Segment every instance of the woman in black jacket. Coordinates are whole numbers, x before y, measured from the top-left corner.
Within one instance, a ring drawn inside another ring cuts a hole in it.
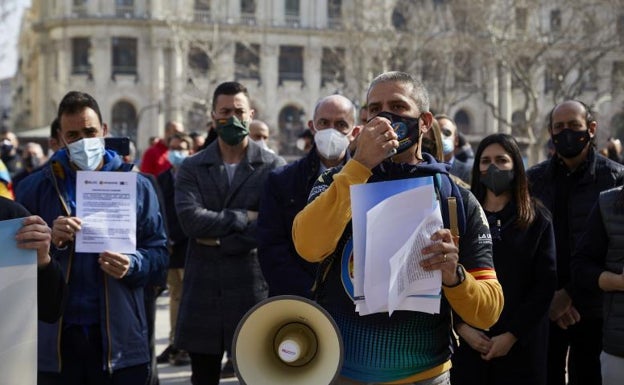
[[[556,285],[555,244],[551,219],[546,210],[529,196],[527,179],[519,148],[512,136],[505,134],[494,134],[485,138],[478,147],[472,172],[472,191],[483,207],[489,224],[493,243],[493,252],[495,268],[505,296],[505,304],[498,322],[487,331],[477,329],[458,319],[454,327],[459,337],[459,344],[453,357],[453,367],[451,371],[451,382],[455,385],[477,384],[481,385],[508,384],[530,384],[537,385],[546,383],[546,365],[548,322],[548,310]]]

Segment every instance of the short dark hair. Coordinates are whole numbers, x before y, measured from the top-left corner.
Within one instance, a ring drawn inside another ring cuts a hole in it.
[[[98,103],[92,96],[84,92],[76,91],[70,91],[64,96],[59,105],[57,116],[59,123],[59,130],[60,128],[60,119],[63,114],[74,114],[80,112],[86,108],[91,108],[97,114],[100,125],[102,124],[102,117]]]
[[[219,95],[235,95],[239,93],[243,93],[247,98],[249,102],[250,98],[247,88],[240,83],[232,81],[233,82],[225,82],[218,85],[213,94],[212,103],[212,110],[215,111],[217,99]]]
[[[53,138],[57,140],[59,139],[60,123],[59,118],[57,117],[51,122],[50,127],[50,137]]]

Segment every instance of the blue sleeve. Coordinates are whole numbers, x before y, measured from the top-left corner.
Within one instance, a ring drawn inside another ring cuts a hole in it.
[[[137,248],[135,253],[129,255],[131,259],[131,267],[129,273],[123,278],[126,283],[133,286],[143,286],[148,283],[158,279],[161,274],[168,269],[169,259],[167,247],[167,239],[163,219],[161,215],[158,198],[150,182],[143,176],[138,173],[137,179]]]

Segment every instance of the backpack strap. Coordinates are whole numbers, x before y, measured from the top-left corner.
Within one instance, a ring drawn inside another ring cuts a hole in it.
[[[465,217],[463,200],[460,189],[452,181],[448,174],[445,179],[441,173],[436,173],[434,178],[436,191],[440,202],[441,209],[444,225],[446,228],[450,229],[454,240],[457,244],[459,237],[464,232],[466,224],[466,217]]]
[[[459,236],[460,238],[459,232],[458,221],[457,202],[456,197],[452,196],[447,198],[448,211],[449,215],[449,222],[452,238],[456,246],[460,245],[459,244]]]

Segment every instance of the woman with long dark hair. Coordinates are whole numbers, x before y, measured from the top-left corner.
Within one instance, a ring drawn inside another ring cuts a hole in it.
[[[453,385],[535,384],[546,384],[546,365],[548,322],[548,309],[556,287],[555,243],[551,220],[547,210],[530,197],[525,170],[519,148],[514,138],[506,134],[493,134],[483,139],[477,150],[472,171],[472,191],[482,205],[489,223],[492,238],[494,263],[505,297],[503,312],[497,323],[487,331],[474,328],[459,318],[454,326],[459,338],[459,344],[454,355],[451,376]]]

